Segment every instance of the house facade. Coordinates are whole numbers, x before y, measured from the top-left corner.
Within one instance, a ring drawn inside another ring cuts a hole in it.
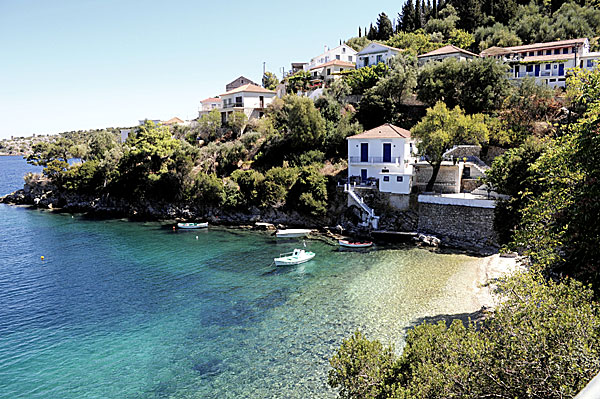
[[[334,60],[310,69],[311,79],[313,82],[318,81],[325,82],[323,83],[327,84],[336,79],[340,78],[339,73],[345,70],[351,70],[355,69],[355,62],[350,62]]]
[[[276,96],[276,92],[253,84],[247,84],[221,94],[222,106],[220,110],[223,123],[227,122],[228,116],[235,111],[243,112],[250,119],[257,119],[263,116],[265,108],[272,103]]]
[[[222,106],[222,102],[221,98],[217,97],[211,97],[200,101],[199,116],[200,117],[206,114],[207,114],[214,109],[220,110]]]
[[[225,90],[228,92],[235,89],[245,85],[251,84],[252,85],[260,86],[255,83],[249,79],[243,76],[241,76],[236,79],[228,84],[226,86]]]
[[[390,124],[385,124],[375,128],[347,138],[348,146],[348,174],[350,182],[358,180],[363,184],[371,182],[377,185],[379,191],[396,194],[410,194],[411,188],[411,177],[413,173],[413,165],[416,161],[416,148],[415,141],[411,137],[410,131],[401,128]]]
[[[357,58],[356,64],[357,68],[359,68],[376,65],[381,62],[387,63],[389,59],[403,51],[403,50],[385,45],[380,43],[375,43],[375,42],[366,46],[360,51],[356,54]]]
[[[325,48],[325,52],[311,59],[309,63],[303,66],[305,71],[309,71],[324,64],[328,63],[335,60],[340,61],[352,63],[356,63],[356,56],[357,52],[351,47],[345,44],[339,46],[332,49]]]
[[[423,65],[428,62],[435,61],[441,61],[447,58],[455,58],[460,61],[464,61],[473,59],[479,57],[479,55],[460,48],[453,45],[448,45],[418,56],[419,65]]]
[[[591,69],[595,66],[595,61],[600,59],[600,53],[589,52],[590,46],[588,38],[574,39],[502,48],[500,47],[493,47],[482,52],[481,57],[491,57],[506,63],[510,66],[509,76],[513,81],[529,77],[534,78],[538,84],[547,85],[551,87],[565,87],[568,70],[575,67]]]

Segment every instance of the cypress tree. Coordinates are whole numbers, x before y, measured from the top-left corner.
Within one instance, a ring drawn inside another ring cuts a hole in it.
[[[422,16],[422,11],[421,0],[416,0],[415,6],[414,19],[414,30],[421,28],[423,19]]]
[[[433,18],[437,19],[438,17],[438,11],[437,4],[437,0],[433,0],[433,4],[432,11]]]
[[[377,23],[377,40],[387,40],[393,35],[393,31],[392,24],[389,18],[386,14],[382,12],[379,15]]]
[[[412,0],[408,0],[404,5],[402,10],[401,21],[401,29],[406,32],[411,32],[415,30],[414,15],[415,17],[415,8]]]
[[[359,25],[358,32],[358,37],[360,38],[362,35],[361,28]]]

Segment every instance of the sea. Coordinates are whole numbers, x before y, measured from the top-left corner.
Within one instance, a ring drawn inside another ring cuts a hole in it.
[[[142,222],[123,219],[94,219],[83,215],[0,204],[0,399],[167,398],[336,398],[338,393],[327,385],[329,359],[344,340],[358,330],[401,351],[407,329],[433,316],[474,311],[479,306],[471,293],[478,259],[458,254],[439,254],[417,248],[398,246],[378,246],[366,251],[340,251],[338,247],[319,240],[306,240],[306,246],[317,254],[314,260],[298,266],[274,267],[272,258],[303,245],[302,240],[277,240],[272,234],[211,226],[201,231],[174,231],[170,222]],[[41,171],[18,157],[0,156],[0,196],[22,188],[25,173]]]

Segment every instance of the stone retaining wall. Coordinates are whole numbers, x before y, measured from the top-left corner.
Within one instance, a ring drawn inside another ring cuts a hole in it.
[[[494,216],[494,208],[431,203],[419,202],[418,232],[433,235],[441,239],[443,244],[448,246],[473,250],[483,253],[495,253],[498,248],[496,235],[493,228]]]

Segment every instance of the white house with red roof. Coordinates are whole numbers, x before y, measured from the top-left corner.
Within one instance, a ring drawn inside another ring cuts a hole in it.
[[[220,110],[222,106],[222,102],[221,98],[217,97],[210,97],[200,101],[199,116],[200,117],[206,114],[207,114],[214,109]]]
[[[417,56],[419,64],[422,65],[428,62],[433,61],[441,61],[447,58],[455,58],[460,61],[464,61],[473,59],[479,57],[479,55],[463,49],[453,45],[447,45],[442,47],[424,54]]]
[[[304,70],[309,71],[324,64],[328,63],[335,60],[350,63],[356,63],[356,56],[357,52],[351,47],[345,44],[339,46],[332,49],[325,47],[325,51],[321,54],[311,59],[309,63],[304,65]]]
[[[591,52],[588,38],[575,39],[508,47],[492,47],[482,52],[481,57],[492,57],[506,63],[510,66],[510,79],[522,79],[528,77],[534,78],[538,84],[543,84],[553,87],[565,87],[567,71],[571,68],[578,67],[586,69],[591,69],[595,67],[597,60],[600,60],[600,52]]]
[[[332,81],[341,77],[340,72],[347,70],[351,70],[355,69],[355,63],[346,61],[334,60],[318,66],[316,66],[310,69],[311,76],[311,80],[316,81],[321,81],[326,83],[326,84]]]
[[[379,191],[397,194],[409,194],[411,190],[411,177],[413,173],[413,164],[417,161],[415,140],[411,138],[411,132],[391,124],[385,124],[347,138],[348,146],[348,174],[350,181],[359,181],[363,184],[376,183]]]
[[[223,123],[227,121],[228,116],[235,111],[243,112],[250,119],[257,119],[263,116],[265,108],[271,103],[276,96],[276,92],[253,84],[246,84],[236,88],[220,95],[222,102],[221,114]]]
[[[374,42],[361,49],[357,54],[357,59],[356,64],[358,69],[359,68],[376,65],[381,62],[387,63],[389,59],[403,51],[403,50],[389,46],[379,43]]]

